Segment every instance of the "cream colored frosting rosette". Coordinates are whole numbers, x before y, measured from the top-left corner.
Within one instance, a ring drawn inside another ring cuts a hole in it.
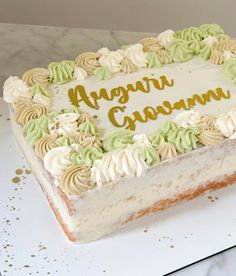
[[[68,146],[61,146],[59,147],[55,147],[49,150],[45,155],[43,159],[44,166],[47,171],[53,176],[56,178],[60,178],[60,177],[67,168],[72,165],[72,163],[69,159],[68,156],[71,151],[71,148]]]
[[[211,128],[215,126],[216,119],[217,118],[209,115],[204,115],[202,116],[201,117],[201,118],[197,125],[197,128],[201,129],[199,130],[205,129],[209,127],[211,127]]]
[[[86,71],[87,73],[92,74],[96,68],[100,66],[99,60],[100,56],[100,54],[93,52],[86,52],[81,54],[75,59],[75,63],[80,67]]]
[[[159,43],[161,46],[165,46],[173,40],[174,39],[173,35],[174,37],[174,31],[169,29],[170,30],[167,30],[163,32],[160,33],[157,37],[157,39]]]
[[[227,51],[233,53],[235,53],[236,55],[236,40],[230,39],[228,40],[226,40],[218,42],[215,46],[215,48],[223,53],[223,52]]]
[[[121,62],[121,71],[125,73],[132,73],[136,71],[136,67],[132,62],[132,61],[125,57],[124,57]]]
[[[59,135],[64,135],[72,137],[76,135],[78,131],[79,127],[78,121],[80,117],[80,114],[71,112],[73,113],[66,113],[60,114],[57,116],[55,118],[52,122],[49,123],[49,129],[50,133],[56,133]]]
[[[137,176],[137,177],[141,176],[148,167],[140,153],[140,150],[143,146],[138,143],[134,143],[136,144],[129,145],[125,148],[119,148],[109,152],[105,154],[103,158],[99,160],[95,160],[91,169],[91,179],[95,182],[100,186],[106,183],[117,180],[124,176]]]
[[[143,46],[144,53],[145,52],[154,52],[158,53],[162,50],[162,46],[159,43],[157,38],[155,37],[146,37],[148,38],[144,38],[139,41]]]
[[[198,135],[199,141],[200,143],[204,145],[212,145],[217,144],[223,141],[224,139],[223,135],[222,134],[217,128],[213,127],[207,127],[209,128],[202,129],[199,136]]]
[[[224,56],[222,52],[216,49],[213,49],[210,57],[210,62],[214,64],[219,65],[224,63]]]
[[[47,85],[49,81],[49,70],[45,68],[34,68],[27,71],[23,74],[22,79],[28,86],[31,86],[35,84],[42,84]]]
[[[96,187],[96,184],[91,180],[90,175],[90,167],[83,164],[81,165],[74,165],[67,168],[63,173],[61,177],[59,186],[62,190],[64,192],[69,196],[78,195],[81,193],[94,188]]]
[[[169,64],[173,62],[172,58],[168,51],[163,49],[164,50],[162,50],[158,53],[160,57],[162,63],[165,64]]]
[[[170,160],[176,157],[177,156],[177,152],[175,147],[174,144],[167,142],[163,142],[165,143],[161,143],[157,148],[157,152],[159,153],[161,160]]]
[[[235,108],[231,110],[228,113],[220,115],[216,120],[215,125],[216,128],[220,130],[220,131],[224,136],[225,137],[229,138],[236,133],[236,110]]]
[[[32,119],[36,119],[42,116],[43,115],[47,114],[47,108],[41,104],[30,100],[26,98],[21,97],[15,105],[15,119],[17,123],[23,125],[25,124]]]
[[[3,89],[3,95],[4,101],[10,104],[14,104],[18,101],[20,97],[22,97],[30,99],[32,98],[32,94],[30,91],[30,90],[24,81],[22,81],[19,77],[15,76],[11,76],[7,78],[8,79],[4,82]]]
[[[38,157],[42,160],[48,151],[55,147],[57,147],[57,145],[55,141],[57,137],[57,135],[55,134],[50,134],[42,137],[36,142],[35,147],[35,151]]]
[[[100,55],[99,62],[101,66],[106,66],[109,70],[112,73],[116,73],[121,71],[121,62],[123,58],[123,52],[122,50],[112,51],[108,50],[108,48],[103,48],[98,51],[98,52]]]
[[[92,116],[91,116],[87,113],[83,113],[85,112],[81,113],[78,119],[78,124],[80,124],[84,123],[88,121],[92,122],[93,120]]]
[[[91,135],[87,133],[87,134],[84,133],[80,131],[74,136],[74,141],[79,144],[84,148],[90,147],[101,148],[102,146],[102,142],[98,137],[94,136]]]
[[[175,117],[174,121],[179,127],[187,128],[188,127],[196,127],[199,123],[201,119],[200,113],[198,111],[192,110],[187,111],[183,112],[176,116],[176,119]]]
[[[141,43],[137,43],[129,46],[124,50],[124,57],[125,57],[130,60],[133,64],[139,68],[146,67],[147,67],[148,60],[147,59],[147,55],[143,50],[143,46]]]

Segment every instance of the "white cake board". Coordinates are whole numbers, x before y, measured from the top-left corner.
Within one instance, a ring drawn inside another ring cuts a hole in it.
[[[105,238],[88,244],[74,245],[66,240],[40,187],[32,175],[24,173],[18,176],[20,180],[19,184],[13,184],[11,179],[17,176],[14,170],[19,169],[25,170],[29,168],[17,146],[11,133],[8,117],[7,106],[0,100],[0,171],[1,175],[0,182],[0,272],[5,276],[47,275],[60,276],[70,275],[75,276],[99,275],[124,276],[139,276],[144,275],[155,276],[165,274],[197,261],[236,244],[236,185],[221,190],[169,209],[156,215],[147,218]]]

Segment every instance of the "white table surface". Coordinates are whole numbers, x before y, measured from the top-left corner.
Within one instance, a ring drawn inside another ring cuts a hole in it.
[[[168,210],[159,215],[147,219],[103,240],[86,245],[78,246],[72,246],[65,240],[47,203],[40,189],[37,185],[32,175],[24,173],[28,166],[19,151],[10,132],[8,117],[6,107],[1,100],[0,111],[0,153],[1,174],[0,199],[0,271],[4,276],[47,275],[129,275],[161,275],[177,268],[179,263],[185,265],[198,260],[200,256],[205,257],[236,244],[236,212],[231,211],[236,209],[236,187],[231,187],[211,194],[196,200]],[[136,41],[140,38],[149,34],[65,28],[16,25],[11,24],[0,24],[0,86],[8,75],[15,74],[21,75],[25,70],[37,66],[46,66],[51,61],[74,57],[80,52],[88,50],[95,50],[105,45],[113,49],[117,48],[121,45]],[[174,275],[231,275],[236,275],[236,249],[234,248],[174,273]],[[209,219],[203,226],[200,222],[201,229],[191,230],[195,222],[194,218],[202,220],[201,214],[209,215]],[[20,184],[12,184],[13,177],[20,177]],[[16,175],[15,169],[22,169],[24,174]],[[169,256],[159,264],[163,254]],[[186,225],[179,227],[180,222],[185,221]],[[226,208],[226,212],[222,213],[222,208]],[[142,257],[142,262],[135,261]],[[76,270],[70,267],[78,266]]]

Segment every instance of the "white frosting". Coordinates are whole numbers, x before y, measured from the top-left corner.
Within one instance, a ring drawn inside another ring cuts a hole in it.
[[[146,134],[142,133],[143,134],[138,134],[133,136],[133,141],[138,144],[147,145],[151,145],[151,144]]]
[[[236,132],[230,136],[229,139],[236,139]]]
[[[236,131],[236,109],[232,109],[231,111],[226,114],[224,114],[218,117],[215,124],[216,126],[221,132],[225,137],[235,137],[231,135],[234,135]]]
[[[224,59],[225,60],[235,57],[236,57],[236,54],[231,53],[233,52],[228,51],[224,51],[223,55]]]
[[[167,30],[163,32],[160,33],[157,37],[158,41],[161,46],[164,46],[173,40],[174,31],[170,29],[168,30]]]
[[[76,67],[74,71],[74,78],[77,80],[83,80],[87,77],[87,73],[84,69],[80,67]]]
[[[196,127],[199,122],[200,122],[201,118],[201,116],[199,112],[198,111],[191,110],[183,112],[176,116],[176,118],[174,120],[178,126],[186,128],[192,126],[192,127]]]
[[[217,38],[215,36],[211,36],[211,35],[207,37],[201,41],[202,44],[206,46],[212,46],[218,42]]]
[[[36,93],[33,98],[33,101],[41,104],[47,108],[49,108],[51,104],[51,102],[50,98],[46,96],[39,93]]]
[[[109,70],[113,73],[119,72],[121,69],[121,62],[123,58],[122,54],[121,54],[122,52],[118,50],[119,51],[110,51],[106,48],[101,48],[99,54],[100,52],[101,56],[99,59],[100,64],[103,66],[107,66]],[[102,50],[103,49],[105,50]]]
[[[134,44],[128,47],[124,50],[124,56],[130,60],[134,65],[140,68],[143,67],[147,67],[147,60],[146,55],[143,51],[143,45],[140,43],[136,43],[138,44]]]
[[[58,177],[61,176],[61,175],[67,167],[71,165],[71,163],[67,158],[67,156],[71,150],[70,147],[55,147],[48,151],[44,157],[44,161],[43,159],[45,169],[51,173],[54,177]]]
[[[95,160],[95,161],[91,169],[91,176],[92,180],[96,182],[98,186],[102,185],[104,183],[108,183],[108,182],[120,179],[123,176],[135,176],[140,177],[143,173],[148,167],[141,155],[140,152],[141,145],[136,143],[135,144],[129,145],[124,149],[117,149],[108,153],[100,160]]]
[[[103,47],[101,48],[96,52],[101,55],[109,53],[110,51],[107,47]]]
[[[60,135],[67,135],[71,137],[75,136],[77,133],[78,129],[78,125],[77,120],[79,119],[80,115],[76,113],[66,113],[56,116],[56,117],[54,121],[49,124],[49,127],[50,133],[56,133]]]
[[[30,91],[25,82],[22,81],[19,77],[15,76],[10,76],[5,82],[3,86],[3,94],[4,100],[8,103],[12,103],[10,104],[16,103],[19,97],[32,98],[32,95]]]

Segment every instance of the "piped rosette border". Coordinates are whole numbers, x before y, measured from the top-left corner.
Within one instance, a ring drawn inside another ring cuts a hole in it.
[[[158,68],[166,64],[186,62],[196,56],[215,64],[221,65],[226,75],[236,84],[236,41],[225,34],[222,28],[216,24],[205,24],[198,27],[190,27],[177,32],[170,30],[164,31],[156,37],[150,37],[142,39],[135,44],[123,46],[114,52],[104,47],[95,52],[88,52],[78,55],[75,60],[68,60],[50,63],[47,68],[33,68],[24,73],[22,77],[11,76],[4,82],[4,100],[12,106],[16,122],[22,126],[22,131],[27,141],[34,149],[38,157],[43,161],[45,169],[55,178],[55,182],[67,196],[77,196],[84,192],[124,177],[134,176],[139,177],[149,168],[172,159],[181,154],[185,154],[202,146],[207,146],[220,143],[227,139],[236,138],[236,108],[216,118],[206,115],[201,115],[195,110],[186,111],[180,114],[172,121],[167,121],[163,124],[153,133],[136,135],[128,130],[115,131],[106,137],[102,138],[94,118],[74,107],[58,112],[51,110],[51,103],[53,94],[50,88],[51,84],[61,84],[76,79],[80,81],[94,75],[98,81],[110,79],[118,73],[128,74],[144,68]]]

